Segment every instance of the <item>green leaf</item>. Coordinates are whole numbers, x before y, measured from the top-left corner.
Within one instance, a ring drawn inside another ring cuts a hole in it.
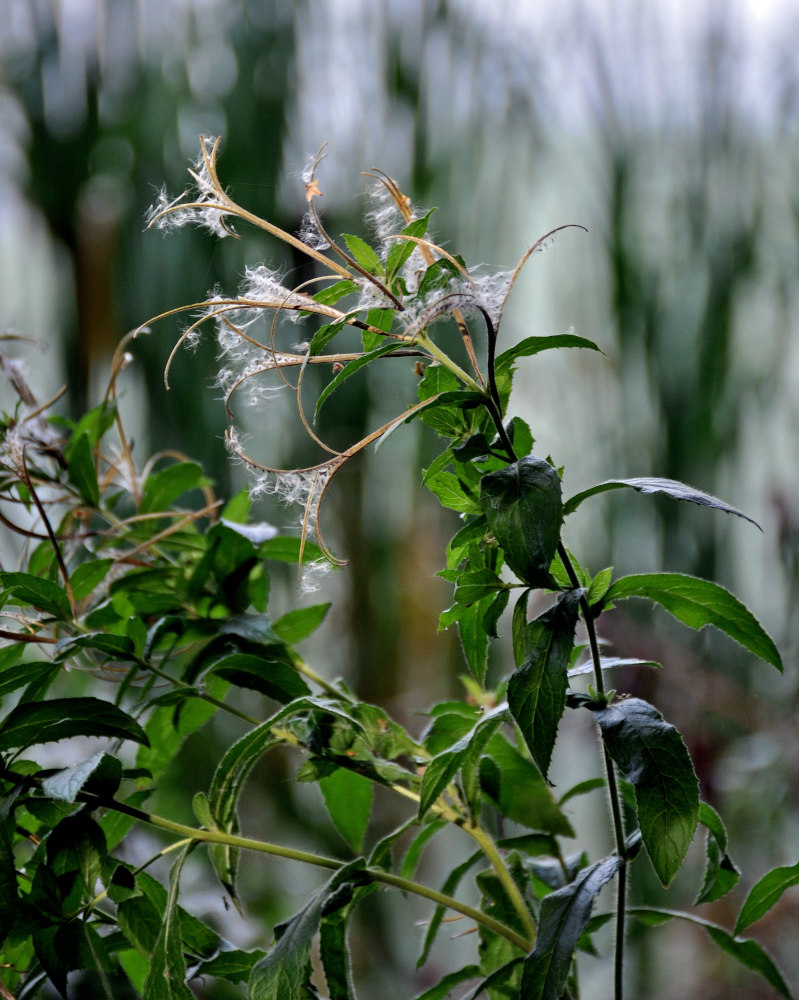
[[[507,590],[509,585],[505,583],[491,570],[486,568],[469,572],[461,573],[458,578],[454,596],[456,602],[468,605],[483,598],[494,594],[499,590]]]
[[[128,636],[114,634],[109,632],[95,631],[68,637],[56,644],[56,659],[61,662],[73,655],[76,649],[92,649],[114,659],[127,660],[132,659],[134,650],[132,641]]]
[[[481,509],[476,498],[467,494],[458,478],[451,473],[443,471],[427,478],[426,483],[427,487],[439,500],[444,507],[463,513],[470,514],[480,513]]]
[[[444,882],[441,889],[442,894],[452,896],[455,892],[462,879],[475,864],[483,859],[482,851],[477,851],[464,861],[458,865],[449,873]],[[426,963],[438,932],[445,915],[445,908],[442,904],[438,904],[433,913],[424,939],[421,953],[416,964],[417,969],[422,967]]]
[[[422,780],[418,818],[421,820],[432,805],[457,773],[464,765],[476,763],[490,738],[507,716],[507,706],[502,704],[483,715],[473,728],[448,749],[437,754],[427,763]]]
[[[269,657],[269,647],[265,648],[264,656],[259,656],[246,653],[233,653],[214,664],[210,672],[225,679],[235,686],[257,691],[266,696],[284,704],[311,693],[306,682],[293,666],[282,656],[280,647],[276,647],[274,656]]]
[[[684,624],[697,630],[709,624],[719,628],[741,645],[782,672],[783,668],[780,655],[773,641],[750,611],[733,595],[718,584],[687,575],[672,573],[657,573],[625,576],[615,582],[606,594],[605,603],[635,597],[642,597],[658,603]]]
[[[212,976],[235,984],[249,979],[254,965],[264,957],[266,953],[261,948],[252,951],[236,950],[225,951],[221,952],[213,958],[200,964],[195,973],[196,977]]]
[[[763,917],[781,898],[785,891],[799,883],[799,863],[792,866],[777,867],[769,872],[752,887],[742,907],[736,922],[735,929],[736,935]]]
[[[524,961],[520,995],[538,1000],[558,1000],[563,990],[577,943],[589,920],[594,898],[608,881],[616,874],[622,863],[619,857],[611,856],[581,871],[572,883],[544,897],[542,903],[535,949]]]
[[[349,902],[346,906],[338,908],[332,913],[323,915],[320,925],[319,944],[319,951],[328,991],[329,1000],[354,1000],[354,992],[350,968],[350,957],[347,938],[347,924],[353,908],[353,903]]]
[[[628,912],[649,926],[656,926],[672,919],[682,919],[704,928],[718,947],[748,969],[759,975],[784,997],[791,1000],[793,995],[781,972],[768,952],[754,940],[738,938],[722,927],[691,914],[652,907],[630,907]]]
[[[450,995],[454,987],[467,980],[477,978],[480,974],[480,968],[476,965],[467,965],[456,971],[444,976],[439,983],[416,996],[413,1000],[446,1000]]]
[[[168,511],[179,497],[190,490],[208,485],[210,481],[203,474],[202,468],[195,462],[178,462],[164,469],[151,473],[146,479],[143,487],[140,508],[140,513],[150,513]]]
[[[331,604],[328,602],[307,607],[293,610],[285,614],[272,624],[272,630],[282,641],[290,645],[295,644],[314,632],[321,624],[326,616]]]
[[[705,802],[700,802],[699,822],[707,827],[706,849],[706,868],[702,887],[695,901],[696,905],[717,900],[733,889],[737,885],[740,878],[740,872],[727,853],[727,834],[723,823],[717,812]]]
[[[60,671],[61,667],[53,661],[32,661],[16,664],[0,671],[0,700],[10,693],[22,687],[50,678]],[[16,647],[21,654],[24,645],[20,643]]]
[[[71,619],[71,610],[68,598],[62,587],[52,581],[21,572],[0,572],[0,588],[10,596],[13,604],[19,602],[24,605],[30,605],[59,619],[66,620]]]
[[[518,751],[500,734],[494,734],[479,764],[479,776],[481,788],[498,806],[502,816],[533,830],[555,835],[572,837],[576,835],[567,818],[553,798],[550,788],[537,767]]]
[[[605,746],[626,780],[634,786],[642,839],[657,874],[664,886],[668,886],[681,865],[695,832],[699,814],[699,795],[698,784],[690,758],[680,735],[674,727],[666,722],[658,711],[642,699],[630,698],[594,712]]]
[[[193,994],[186,985],[186,963],[184,958],[178,907],[179,882],[182,869],[192,845],[188,844],[180,853],[170,873],[170,882],[163,922],[151,955],[150,970],[144,984],[143,1000],[193,1000]]]
[[[373,796],[373,784],[368,778],[345,768],[336,768],[331,774],[320,779],[318,783],[329,814],[336,827],[356,854],[361,851],[371,812]]]
[[[349,901],[352,885],[363,881],[364,859],[358,859],[339,869],[327,883],[313,894],[301,911],[289,920],[275,928],[276,943],[269,953],[254,966],[248,988],[248,1000],[307,1000],[310,995],[305,987],[309,979],[312,942],[324,914]]]
[[[100,495],[94,459],[88,434],[84,433],[73,439],[70,444],[68,463],[69,479],[78,490],[83,500],[92,507],[99,507]]]
[[[122,775],[122,766],[120,760],[102,750],[86,761],[58,772],[42,781],[42,790],[48,797],[74,804],[79,793],[90,785],[94,786],[90,790],[113,797],[119,785]]]
[[[675,499],[711,507],[738,516],[752,523],[762,531],[759,524],[747,515],[723,501],[711,495],[695,489],[683,483],[670,479],[639,477],[639,478],[607,480],[570,498],[564,506],[564,516],[573,513],[585,499],[605,491],[628,487],[644,494],[662,493]]]
[[[117,412],[115,403],[107,401],[90,410],[75,424],[70,441],[65,451],[65,456],[69,462],[74,448],[80,445],[80,438],[87,438],[90,446],[94,449],[109,428],[113,425]]]
[[[508,684],[508,705],[534,760],[542,775],[546,778],[557,734],[558,727],[566,705],[567,673],[573,647],[581,591],[569,591],[553,606],[528,625],[524,637],[523,646],[525,657],[524,662],[512,675]]]
[[[111,557],[87,561],[78,566],[72,573],[70,577],[70,582],[75,600],[80,601],[91,595],[107,574],[114,561]]]
[[[311,357],[321,354],[329,342],[333,340],[342,329],[345,324],[344,320],[340,320],[335,322],[323,325],[316,331],[311,339],[307,354]]]
[[[555,584],[548,572],[559,542],[562,519],[560,479],[555,469],[547,462],[535,456],[528,456],[498,472],[486,474],[481,481],[481,503],[490,528],[504,552],[506,562],[519,578],[533,587],[551,587]]]
[[[303,564],[318,561],[324,558],[321,549],[314,543],[308,540],[302,549],[300,537],[280,536],[261,543],[258,547],[258,554],[263,558],[296,564],[301,561]]]
[[[372,350],[347,363],[324,388],[317,399],[314,416],[318,415],[324,403],[335,390],[347,379],[367,365],[378,358],[398,349],[398,344],[396,340],[389,340]]]
[[[433,821],[422,827],[410,843],[401,863],[400,873],[403,878],[411,879],[415,877],[417,867],[425,848],[430,840],[438,833],[447,827],[446,821],[438,819]]]
[[[564,334],[544,337],[528,337],[496,358],[495,367],[499,372],[509,369],[519,357],[531,356],[548,349],[571,348],[584,348],[599,351],[599,347],[593,341],[571,334]]]
[[[28,703],[19,705],[10,712],[0,724],[0,751],[11,749],[24,749],[33,745],[57,741],[75,736],[102,736],[134,741],[148,746],[149,742],[145,732],[135,720],[112,704],[93,697],[54,699],[39,703]]]
[[[397,240],[391,244],[387,255],[385,268],[388,280],[392,279],[399,271],[417,247],[416,243],[411,240]],[[410,223],[402,230],[402,234],[417,239],[423,238],[427,231],[431,217],[437,209],[433,208],[423,217]]]
[[[379,275],[383,273],[383,267],[378,256],[373,249],[358,236],[350,234],[342,234],[353,257],[365,270],[372,274]]]
[[[342,298],[346,295],[359,291],[360,287],[355,282],[348,279],[344,279],[338,281],[314,294],[313,297],[316,302],[325,305],[334,305]]]

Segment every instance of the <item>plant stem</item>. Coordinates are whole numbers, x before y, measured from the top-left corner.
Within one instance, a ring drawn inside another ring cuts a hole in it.
[[[518,887],[490,835],[482,829],[469,823],[464,825],[464,829],[475,841],[491,863],[498,878],[520,918],[530,941],[534,943],[536,936],[536,927],[531,914]]]
[[[150,825],[187,839],[205,843],[220,844],[293,860],[334,871],[340,869],[344,864],[339,860],[276,844],[213,830],[193,828],[144,811],[132,806],[88,793],[81,793],[78,798],[131,816]],[[462,914],[510,941],[525,952],[530,950],[533,943],[513,929],[475,908],[441,892],[416,882],[377,868],[367,868],[366,872],[371,880],[398,888],[430,900]]]

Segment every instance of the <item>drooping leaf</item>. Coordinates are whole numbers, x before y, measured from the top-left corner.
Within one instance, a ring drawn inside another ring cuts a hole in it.
[[[785,891],[799,884],[799,863],[792,866],[777,867],[769,872],[752,887],[742,907],[736,922],[735,929],[736,935],[763,917],[781,898]]]
[[[352,885],[363,881],[364,860],[358,859],[339,869],[327,883],[313,894],[300,912],[275,929],[276,943],[269,953],[254,966],[248,985],[248,1000],[309,1000],[306,985],[309,978],[312,941],[319,928],[323,914],[349,902]]]
[[[476,763],[486,744],[501,723],[507,718],[508,706],[503,703],[484,715],[473,728],[450,747],[434,756],[426,765],[422,781],[418,819],[422,819],[431,806],[457,773],[464,765]]]
[[[506,562],[521,580],[533,587],[555,587],[549,570],[559,542],[562,519],[560,479],[555,469],[547,462],[535,456],[528,456],[497,472],[484,475],[481,484],[481,504],[491,530],[503,550]]]
[[[50,678],[61,669],[59,665],[52,661],[30,661],[12,665],[0,671],[0,699],[18,689]],[[21,654],[24,645],[20,643],[17,647]]]
[[[781,657],[773,641],[750,611],[728,591],[716,583],[677,573],[655,573],[625,576],[614,582],[606,594],[605,603],[635,597],[642,597],[658,603],[684,624],[697,630],[709,624],[719,628],[741,645],[782,672]]]
[[[320,924],[319,943],[319,951],[328,991],[329,1000],[355,1000],[350,965],[350,956],[347,938],[347,926],[354,905],[350,901],[347,905],[335,908],[333,912],[323,914]]]
[[[546,778],[560,721],[566,706],[567,672],[573,646],[581,591],[568,591],[559,601],[527,626],[523,642],[525,657],[521,667],[511,676],[508,686],[508,704],[533,758],[542,775]]]
[[[355,853],[360,852],[370,817],[373,797],[373,783],[365,777],[353,771],[343,768],[336,768],[331,774],[320,779],[318,783],[324,799],[326,807],[334,824]]]
[[[467,965],[441,978],[439,983],[417,995],[413,1000],[446,1000],[457,985],[470,979],[477,978],[480,974],[480,968],[476,965]]]
[[[705,802],[700,802],[699,821],[707,828],[706,847],[706,868],[702,887],[695,901],[697,905],[702,903],[715,901],[723,896],[737,885],[740,878],[739,870],[727,853],[727,834],[723,823],[717,812]]]
[[[131,740],[148,746],[149,742],[145,732],[135,720],[112,704],[93,697],[55,699],[19,705],[10,712],[0,724],[0,750],[24,749],[32,745],[56,741],[75,736],[102,736]]]
[[[607,480],[576,495],[568,500],[564,506],[564,516],[573,513],[585,499],[605,491],[628,487],[644,494],[662,493],[675,499],[711,507],[740,517],[750,522],[760,529],[760,525],[750,517],[736,508],[713,496],[675,480],[649,477],[637,477],[639,478]]]
[[[792,1000],[793,995],[780,970],[768,952],[754,940],[738,938],[724,928],[692,914],[652,907],[630,907],[628,912],[649,926],[656,926],[672,919],[681,919],[702,927],[721,950],[728,954],[749,970],[759,975],[767,982],[783,997]]]
[[[416,964],[417,969],[422,967],[426,963],[438,932],[445,915],[445,908],[442,904],[438,904],[433,913],[425,935],[421,952]],[[441,891],[446,895],[453,895],[462,879],[475,864],[483,858],[482,851],[477,851],[451,871],[444,881]]]
[[[186,984],[186,968],[178,909],[179,882],[185,860],[191,848],[190,843],[180,853],[170,873],[170,882],[163,922],[151,954],[150,970],[144,984],[143,1000],[193,1000],[193,995]]]
[[[674,727],[666,722],[658,711],[642,699],[630,698],[594,712],[605,746],[626,780],[634,786],[642,839],[657,874],[664,886],[668,885],[681,866],[696,829],[699,813],[699,795],[698,784],[690,758],[680,735]]]
[[[532,953],[524,960],[521,995],[539,1000],[557,1000],[561,995],[577,943],[589,920],[594,898],[606,883],[615,875],[622,863],[619,857],[611,856],[581,871],[572,883],[546,896],[542,902],[536,944]]]

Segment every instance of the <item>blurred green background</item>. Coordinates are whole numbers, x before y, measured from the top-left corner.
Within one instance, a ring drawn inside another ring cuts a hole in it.
[[[796,864],[798,743],[796,726],[799,565],[799,346],[796,329],[799,198],[799,20],[794,4],[585,0],[543,5],[527,0],[89,0],[3,0],[0,36],[0,332],[32,337],[47,347],[3,345],[27,356],[41,400],[70,385],[61,410],[74,416],[103,393],[111,356],[122,335],[158,313],[202,298],[217,285],[233,293],[246,265],[264,261],[301,280],[304,264],[259,232],[220,242],[200,232],[144,232],[145,213],[162,184],[177,195],[203,135],[223,135],[220,174],[238,202],[294,232],[305,208],[300,172],[307,155],[329,142],[320,180],[328,231],[363,232],[363,169],[383,167],[420,206],[437,205],[435,236],[470,263],[512,265],[539,235],[563,223],[581,223],[530,263],[515,292],[502,338],[575,331],[598,342],[605,355],[541,356],[519,373],[516,409],[533,427],[537,451],[566,466],[567,496],[605,478],[657,475],[684,480],[745,510],[765,528],[665,500],[610,494],[592,501],[568,525],[567,543],[594,572],[612,562],[622,572],[663,568],[713,577],[738,593],[775,636],[787,665],[782,679],[720,639],[687,633],[637,607],[601,619],[618,655],[657,659],[665,671],[617,677],[616,687],[650,699],[682,730],[697,763],[704,796],[729,820],[732,851],[750,884],[773,864]],[[297,600],[332,599],[335,609],[308,658],[420,729],[417,713],[441,696],[460,693],[463,667],[454,637],[435,633],[449,587],[434,577],[455,522],[420,491],[418,469],[435,454],[436,441],[415,424],[337,480],[325,514],[326,537],[351,565],[325,579],[321,594],[298,598],[290,576],[275,583],[276,611]],[[122,409],[141,461],[153,450],[179,449],[204,462],[224,495],[246,483],[223,449],[224,413],[213,380],[217,358],[211,340],[177,357],[167,393],[161,373],[181,324],[165,319],[135,342]],[[718,958],[701,933],[675,927],[631,936],[630,996],[765,998],[771,993]],[[362,995],[408,997],[430,980],[408,976],[426,910],[403,902],[388,909],[381,895],[357,933]],[[292,789],[290,759],[275,758],[261,770],[244,829],[343,852],[310,789]],[[324,433],[348,443],[413,400],[414,374],[392,369],[331,400]],[[285,466],[313,461],[287,399],[278,394],[263,410],[237,414],[265,462]],[[247,867],[251,911],[271,922],[292,913],[315,876],[259,861]],[[755,932],[799,983],[799,895],[795,889]],[[186,806],[213,766],[213,743],[206,737],[190,745],[171,794]],[[560,740],[558,772],[563,783],[588,775],[593,736],[571,725]],[[633,893],[671,907],[691,902],[702,874],[699,844],[694,869],[666,895],[640,873]],[[202,869],[185,904],[232,922]],[[584,1000],[607,995],[607,964],[587,957],[583,967]],[[584,816],[597,851],[607,849],[602,801]],[[228,931],[238,944],[266,944],[257,924],[236,921]],[[728,925],[743,896],[702,908],[703,915]],[[469,939],[434,953],[438,972],[461,960]],[[291,527],[295,513],[264,505],[258,515]],[[400,817],[393,803],[380,802],[377,829]],[[2,538],[0,560],[9,569],[16,557],[12,539]],[[423,877],[441,881],[433,858]],[[197,984],[197,997],[226,996]],[[496,675],[510,662],[500,648]]]

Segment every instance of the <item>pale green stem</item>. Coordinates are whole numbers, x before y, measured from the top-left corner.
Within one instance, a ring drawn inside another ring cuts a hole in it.
[[[484,396],[486,392],[476,381],[433,342],[423,331],[413,337],[413,342],[420,346],[434,357],[445,367],[452,372],[455,376],[472,390]]]

